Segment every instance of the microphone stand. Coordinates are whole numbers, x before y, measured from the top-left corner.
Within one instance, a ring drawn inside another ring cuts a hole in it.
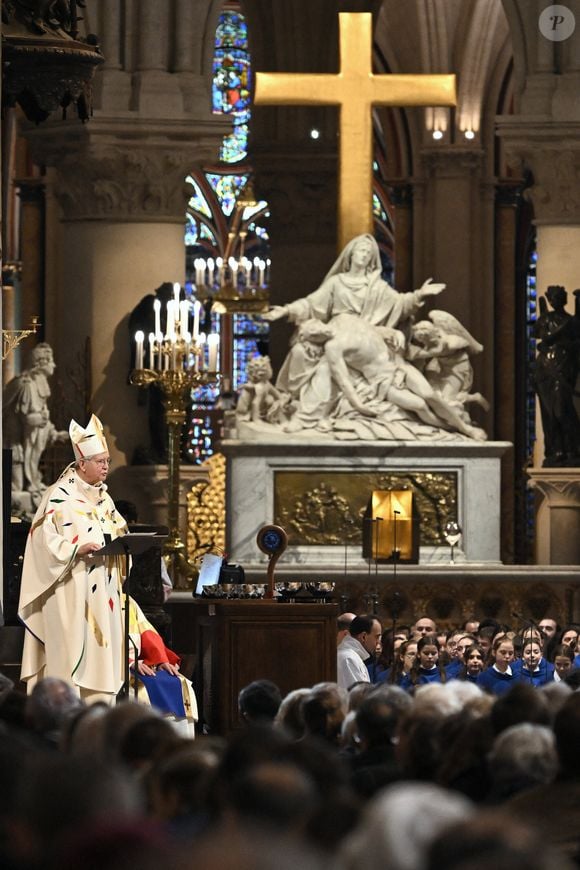
[[[130,693],[130,667],[129,644],[133,642],[130,636],[130,596],[129,592],[130,582],[131,555],[137,555],[163,543],[167,537],[164,527],[160,533],[153,532],[147,533],[131,533],[119,536],[109,540],[101,549],[95,552],[92,556],[124,556],[125,566],[125,580],[123,588],[125,609],[124,618],[124,679],[122,687],[118,695],[118,700],[128,700]]]
[[[396,583],[397,575],[398,549],[397,551],[397,518],[400,514],[400,511],[396,510],[393,510],[393,548],[392,553],[394,570],[393,568],[393,582]]]
[[[348,550],[349,537],[347,533],[345,537],[344,554],[344,572],[343,591],[340,596],[341,604],[341,612],[345,612],[348,599],[347,590],[347,580]],[[346,517],[345,522],[352,527],[353,523],[352,519]]]
[[[378,608],[378,565],[379,543],[379,532],[380,524],[383,520],[382,516],[374,518],[375,526],[375,586],[372,595],[373,611],[373,615],[377,616]]]
[[[398,592],[394,590],[391,611],[392,619],[391,623],[392,639],[391,641],[392,645],[392,652],[390,682],[394,684],[395,672],[395,640],[396,630],[399,612],[398,608],[400,596]]]

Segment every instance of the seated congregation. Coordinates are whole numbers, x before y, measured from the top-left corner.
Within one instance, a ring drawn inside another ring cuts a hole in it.
[[[59,867],[113,870],[126,866],[172,870],[215,866],[223,870],[284,870],[300,866],[305,870],[483,870],[491,867],[515,870],[569,870],[580,865],[580,700],[574,659],[578,633],[575,628],[563,631],[548,619],[515,634],[504,626],[470,624],[442,636],[427,616],[408,627],[383,632],[376,618],[343,614],[338,625],[339,682],[306,686],[283,696],[278,687],[265,679],[251,683],[239,693],[239,729],[229,737],[198,733],[194,740],[152,707],[133,702],[87,705],[65,681],[44,677],[27,697],[0,674],[0,866],[22,870],[50,870]],[[359,678],[344,687],[340,682],[356,664],[340,665],[357,647],[361,647]]]

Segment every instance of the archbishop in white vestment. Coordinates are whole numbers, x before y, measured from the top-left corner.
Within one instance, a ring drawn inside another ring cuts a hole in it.
[[[60,677],[73,685],[85,701],[103,700],[113,702],[123,683],[123,626],[121,596],[125,558],[93,556],[106,542],[106,535],[114,538],[127,532],[126,522],[116,510],[105,483],[109,465],[109,456],[102,425],[94,414],[85,430],[72,420],[69,431],[76,459],[45,492],[32,524],[25,552],[18,614],[26,629],[21,676],[30,692],[37,681],[46,676]]]

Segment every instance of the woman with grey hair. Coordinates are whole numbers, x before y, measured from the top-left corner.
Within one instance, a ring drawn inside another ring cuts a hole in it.
[[[497,737],[488,758],[488,765],[492,783],[489,800],[494,803],[499,803],[527,789],[552,782],[557,774],[558,760],[553,732],[549,727],[528,723],[521,723],[508,728]]]
[[[343,870],[357,870],[364,866],[365,870],[420,870],[425,864],[426,854],[433,840],[450,825],[471,817],[474,811],[473,804],[463,796],[428,783],[409,782],[397,784],[384,790],[368,805],[356,829],[345,841],[340,852],[338,866]]]

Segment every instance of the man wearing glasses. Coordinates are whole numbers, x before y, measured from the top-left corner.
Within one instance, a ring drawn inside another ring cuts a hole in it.
[[[72,684],[83,699],[89,702],[104,700],[112,704],[123,683],[123,628],[121,590],[123,579],[123,557],[94,556],[108,541],[126,532],[126,524],[107,492],[106,480],[110,464],[109,452],[100,420],[94,414],[85,429],[72,419],[69,429],[75,460],[45,492],[32,523],[25,552],[18,614],[26,627],[21,678],[26,681],[28,692],[44,676],[58,677]]]

